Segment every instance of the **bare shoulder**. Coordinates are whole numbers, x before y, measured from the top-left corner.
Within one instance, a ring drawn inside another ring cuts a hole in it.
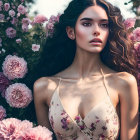
[[[35,81],[33,89],[34,91],[34,97],[38,99],[39,101],[39,99],[44,101],[45,102],[47,101],[48,103],[50,99],[53,93],[53,92],[57,86],[58,82],[58,79],[57,79],[53,77],[42,77],[40,78],[39,79]]]
[[[113,79],[114,77],[114,81],[116,81],[115,83],[119,92],[120,97],[127,97],[125,96],[129,97],[133,96],[137,96],[138,91],[137,86],[137,82],[135,77],[131,74],[127,72],[116,72],[118,73],[114,74]]]

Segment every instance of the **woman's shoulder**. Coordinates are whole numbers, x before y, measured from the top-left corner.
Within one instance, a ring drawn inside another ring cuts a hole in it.
[[[36,95],[43,96],[43,97],[46,96],[50,95],[50,97],[53,91],[54,91],[57,86],[59,79],[52,76],[53,77],[42,77],[36,80],[34,84],[34,88],[33,86],[34,90],[34,94]]]
[[[126,96],[128,97],[133,96],[137,96],[137,90],[138,92],[137,87],[137,82],[135,77],[131,74],[127,72],[118,72],[114,74],[113,77],[114,81],[116,81],[115,84],[117,85],[115,85],[118,90],[118,92],[120,96],[120,97],[124,98],[122,97],[126,98]]]

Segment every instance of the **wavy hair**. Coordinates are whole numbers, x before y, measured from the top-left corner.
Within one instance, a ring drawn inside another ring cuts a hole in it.
[[[52,37],[48,37],[45,45],[42,52],[40,62],[39,64],[41,68],[39,73],[42,74],[39,76],[51,76],[65,69],[72,64],[73,61],[75,56],[76,49],[76,45],[75,40],[72,40],[68,38],[66,31],[66,27],[69,26],[74,28],[77,20],[81,13],[87,8],[94,5],[98,5],[102,7],[106,12],[108,16],[109,20],[109,29],[110,31],[108,39],[106,45],[100,54],[101,59],[104,64],[114,70],[119,72],[124,71],[128,72],[132,74],[136,77],[137,73],[137,66],[136,55],[134,52],[133,45],[129,39],[128,38],[127,32],[123,23],[124,20],[121,14],[120,9],[107,2],[104,0],[72,0],[62,15],[60,16],[59,23],[56,23],[54,27],[54,33]]]

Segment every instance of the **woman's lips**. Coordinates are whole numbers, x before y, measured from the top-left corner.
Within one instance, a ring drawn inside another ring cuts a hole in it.
[[[95,45],[101,45],[102,44],[102,40],[98,38],[95,38],[91,40],[90,43],[90,44]]]

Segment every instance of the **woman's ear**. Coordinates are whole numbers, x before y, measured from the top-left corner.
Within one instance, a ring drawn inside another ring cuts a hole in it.
[[[69,26],[67,26],[66,29],[67,34],[70,39],[73,40],[75,39],[75,35],[74,28],[73,28]]]

